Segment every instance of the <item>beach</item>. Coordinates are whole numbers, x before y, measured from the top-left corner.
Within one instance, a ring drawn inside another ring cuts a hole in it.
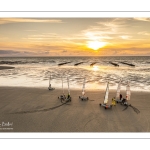
[[[125,111],[121,111],[126,107],[119,104],[117,104],[110,109],[104,109],[104,107],[100,107],[99,103],[103,103],[105,92],[105,90],[86,90],[86,95],[90,99],[87,101],[82,101],[78,98],[81,94],[81,90],[71,90],[71,94],[72,100],[66,104],[62,104],[58,97],[62,94],[62,90],[57,88],[52,91],[48,91],[47,87],[43,88],[16,87],[15,87],[4,87],[0,86],[0,122],[1,126],[0,128],[0,132],[150,132],[150,100],[149,102],[150,93],[148,92],[139,91],[137,92],[131,91],[131,100],[128,102],[140,111],[139,115],[129,106]],[[111,104],[111,100],[116,94],[116,90],[109,90],[109,104]],[[125,96],[125,91],[121,92],[124,98]],[[67,90],[65,90],[65,94],[67,94]],[[9,127],[11,129],[5,129]]]

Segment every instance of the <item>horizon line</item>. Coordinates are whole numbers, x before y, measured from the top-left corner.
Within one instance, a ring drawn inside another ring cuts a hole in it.
[[[9,58],[16,57],[150,57],[150,55],[139,55],[141,56],[137,55],[127,55],[125,56],[126,55],[114,56],[113,55],[111,56],[107,55],[109,56],[92,56],[94,55],[88,56],[84,56],[86,55],[82,56],[81,55],[79,56],[0,56],[0,58],[11,57]]]

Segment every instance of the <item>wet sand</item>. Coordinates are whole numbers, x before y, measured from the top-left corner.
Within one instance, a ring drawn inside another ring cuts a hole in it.
[[[140,112],[138,115],[130,106],[126,111],[122,111],[125,107],[119,104],[117,104],[110,109],[106,110],[98,105],[103,102],[103,100],[105,91],[100,90],[90,91],[86,91],[86,95],[89,97],[89,101],[82,101],[77,98],[81,95],[81,91],[71,90],[72,101],[66,104],[62,105],[61,101],[57,97],[61,94],[61,90],[57,89],[50,92],[47,88],[34,88],[12,87],[0,87],[0,132],[150,132],[150,92],[133,92],[132,90],[131,100],[129,103],[140,110]],[[116,92],[114,91],[110,91],[109,100],[110,105],[111,103],[111,99],[115,96]],[[54,109],[51,108],[61,105],[61,106]],[[125,93],[125,92],[121,94],[125,97]],[[9,121],[10,126],[6,126]],[[12,128],[8,129],[5,128]]]

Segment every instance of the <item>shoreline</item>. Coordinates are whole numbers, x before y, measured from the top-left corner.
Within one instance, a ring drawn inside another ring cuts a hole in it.
[[[17,85],[12,86],[8,85],[10,86],[3,85],[5,86],[1,85],[0,84],[0,88],[27,88],[31,89],[29,88],[34,89],[48,89],[48,85],[47,87],[43,86],[39,87],[41,86],[19,86],[21,85],[15,86]],[[103,91],[105,92],[106,88],[101,88],[99,89],[85,89],[85,91],[94,91],[92,92],[96,91],[94,92]],[[137,90],[130,89],[132,94],[132,92],[138,92],[149,93],[150,91],[148,90],[144,90],[138,89],[140,90],[135,89]],[[82,87],[81,89],[77,88],[70,88],[70,91],[78,91],[82,92]],[[52,87],[56,89],[54,90],[58,90],[62,91],[62,88],[53,87],[53,86]],[[115,89],[109,89],[109,91],[116,92],[117,88]],[[68,89],[69,88],[64,88],[64,89],[67,94]],[[121,90],[121,92],[124,92],[122,93],[126,92],[126,88],[125,90]]]

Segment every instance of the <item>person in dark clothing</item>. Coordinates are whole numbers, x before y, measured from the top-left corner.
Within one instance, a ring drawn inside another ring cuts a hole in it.
[[[67,97],[69,100],[70,96],[69,93]]]
[[[120,100],[122,100],[122,94],[120,94]]]
[[[123,105],[127,105],[127,100],[124,98],[123,97],[122,103]]]

